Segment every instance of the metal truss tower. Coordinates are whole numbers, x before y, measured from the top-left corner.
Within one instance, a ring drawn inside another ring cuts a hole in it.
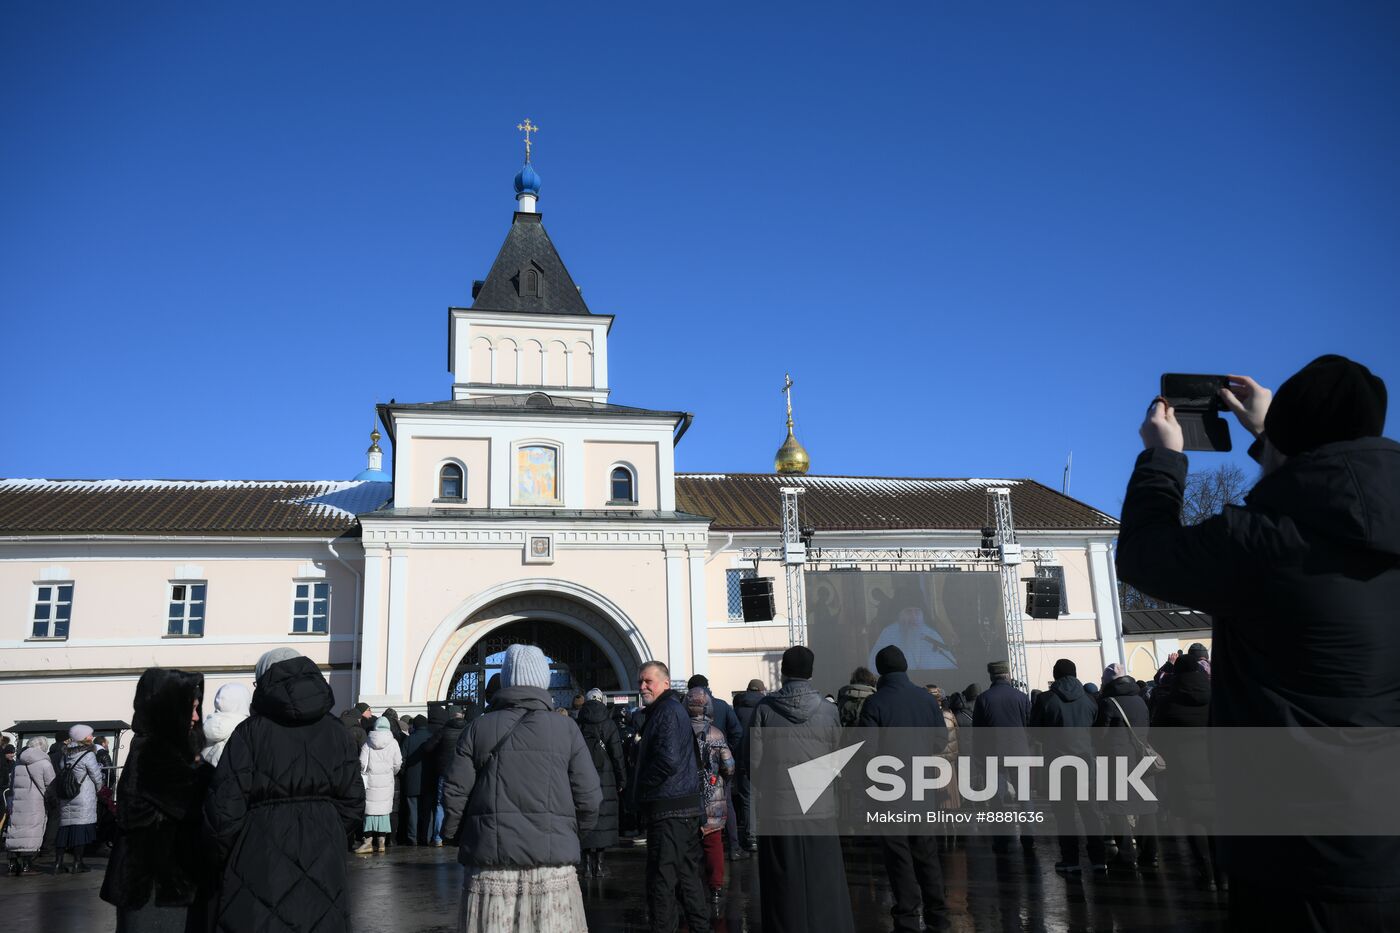
[[[782,557],[785,568],[789,638],[789,646],[806,645],[805,593],[804,568],[806,561],[806,547],[801,536],[799,497],[804,491],[802,487],[790,486],[780,488],[782,499]]]
[[[1020,592],[1019,567],[1022,561],[1021,547],[1016,540],[1009,487],[994,487],[987,490],[987,527],[992,530],[994,544],[998,551],[1003,598],[1003,608],[1008,644],[1008,657],[1012,679],[1023,689],[1028,689],[1028,664]]]

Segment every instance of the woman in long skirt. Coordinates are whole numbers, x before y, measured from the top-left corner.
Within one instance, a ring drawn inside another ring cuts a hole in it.
[[[502,688],[494,697],[490,711],[466,726],[444,779],[444,838],[461,838],[458,859],[467,868],[458,924],[459,933],[577,933],[587,928],[576,870],[581,855],[579,836],[594,827],[602,798],[598,775],[579,729],[569,717],[557,715],[549,691],[550,667],[543,653],[534,646],[510,645],[500,673]]]

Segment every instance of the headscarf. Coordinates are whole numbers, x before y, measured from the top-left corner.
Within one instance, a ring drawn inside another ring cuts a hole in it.
[[[256,663],[255,672],[255,681],[260,682],[269,668],[279,662],[301,656],[299,652],[289,647],[278,647],[263,654]]]

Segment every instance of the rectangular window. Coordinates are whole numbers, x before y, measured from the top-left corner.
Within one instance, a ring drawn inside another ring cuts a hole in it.
[[[756,570],[749,568],[747,569],[730,569],[726,571],[727,599],[727,613],[729,621],[743,621],[743,612],[740,585],[740,580],[753,578],[757,576]]]
[[[170,592],[167,636],[190,636],[201,637],[204,633],[206,594],[206,583],[202,581],[170,583]]]
[[[72,583],[46,583],[36,585],[32,632],[33,638],[68,638],[72,598],[74,587]]]
[[[1049,565],[1041,565],[1036,568],[1036,577],[1056,580],[1060,588],[1060,597],[1059,614],[1064,615],[1068,614],[1068,603],[1064,570],[1063,566]]]
[[[328,630],[330,587],[329,582],[299,581],[294,584],[294,598],[292,624],[292,633],[326,634]]]

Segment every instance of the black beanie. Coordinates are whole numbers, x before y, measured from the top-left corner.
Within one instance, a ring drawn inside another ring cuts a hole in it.
[[[900,648],[894,645],[888,645],[878,652],[875,659],[877,674],[883,675],[894,672],[905,672],[908,668],[906,657]]]
[[[798,645],[789,648],[784,652],[781,662],[781,675],[786,678],[808,679],[812,677],[814,665],[814,656],[812,651],[804,646]]]
[[[1380,435],[1384,428],[1387,406],[1387,392],[1384,382],[1364,366],[1341,356],[1328,354],[1314,360],[1282,384],[1270,403],[1265,422],[1265,434],[1274,448],[1287,456],[1297,455],[1329,443]]]
[[[1074,662],[1068,659],[1060,659],[1055,662],[1052,672],[1054,679],[1058,680],[1063,677],[1077,677],[1077,668]]]

